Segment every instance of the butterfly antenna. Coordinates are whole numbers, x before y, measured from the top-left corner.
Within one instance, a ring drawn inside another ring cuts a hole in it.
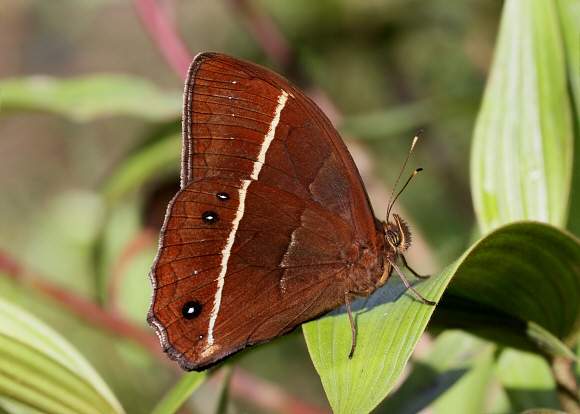
[[[389,215],[394,203],[414,175],[418,172],[423,169],[416,170],[409,178],[401,191],[397,195],[393,200],[396,188],[404,170],[412,152],[417,141],[420,135],[424,131],[420,130],[414,138],[407,156],[399,174],[394,185],[390,196],[387,210],[386,221],[388,222]]]
[[[393,199],[392,203],[389,207],[388,211],[387,212],[387,219],[391,208],[394,204],[400,195],[404,190],[411,180],[415,175],[423,170],[422,168],[417,168],[411,175],[407,180],[403,187],[402,188],[398,193],[394,199]]]

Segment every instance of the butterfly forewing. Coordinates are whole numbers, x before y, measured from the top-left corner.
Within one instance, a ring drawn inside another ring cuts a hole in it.
[[[348,288],[349,267],[358,259],[358,252],[352,245],[376,247],[377,232],[374,216],[356,168],[338,135],[322,112],[302,93],[283,78],[260,66],[224,55],[206,53],[197,56],[192,64],[185,90],[182,188],[170,205],[160,240],[160,248],[151,273],[154,295],[148,317],[161,339],[164,349],[186,369],[203,369],[246,346],[266,341],[290,331],[300,324],[344,303],[344,293]]]
[[[281,76],[261,66],[225,55],[213,53],[205,53],[197,56],[191,67],[185,91],[184,120],[184,147],[182,175],[182,184],[206,177],[246,178],[250,177],[271,126],[282,94],[288,94],[276,125],[274,138],[269,145],[259,177],[260,181],[274,185],[294,194],[312,199],[347,220],[354,221],[363,238],[375,239],[374,216],[363,185],[355,165],[342,140],[326,116],[307,96]]]

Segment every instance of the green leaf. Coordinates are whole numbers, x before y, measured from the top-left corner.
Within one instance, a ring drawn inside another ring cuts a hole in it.
[[[125,75],[109,74],[99,74],[67,79],[62,79],[46,76],[34,76],[23,78],[6,79],[2,81],[2,110],[42,110],[56,113],[77,122],[85,122],[104,117],[126,115],[135,116],[155,121],[172,119],[180,116],[182,101],[182,93],[177,91],[165,92],[160,90],[147,80]]]
[[[476,414],[490,412],[504,412],[501,410],[490,409],[490,405],[497,404],[496,400],[498,396],[490,396],[488,390],[492,378],[493,370],[493,353],[495,346],[488,344],[483,350],[469,359],[472,359],[471,368],[453,387],[434,402],[433,407],[435,413],[440,414]]]
[[[218,396],[219,394],[218,403],[214,412],[215,414],[219,414],[226,413],[227,411],[229,400],[229,388],[232,371],[231,367],[229,365],[226,365],[221,369],[221,373],[223,376],[220,381],[219,389]]]
[[[480,240],[450,267],[441,273],[417,285],[416,289],[429,300],[438,300],[449,281],[453,279],[433,315],[432,326],[439,328],[460,328],[509,345],[574,357],[565,344],[575,341],[580,324],[580,243],[572,236],[549,225],[525,222],[511,224],[497,230]],[[420,302],[393,277],[389,283],[369,297],[359,299],[352,304],[357,328],[357,347],[353,359],[348,359],[351,342],[350,323],[344,307],[334,310],[324,317],[304,325],[303,329],[310,354],[316,369],[320,376],[329,401],[335,413],[366,413],[375,407],[394,386],[410,356],[434,309]]]
[[[0,400],[31,408],[44,413],[75,414],[123,413],[124,411],[107,386],[88,362],[67,342],[49,327],[24,311],[0,299]]]
[[[435,400],[439,403],[442,396],[446,396],[451,392],[454,396],[451,403],[442,412],[451,412],[453,406],[455,411],[464,414],[481,412],[482,402],[485,397],[486,389],[482,385],[481,381],[468,381],[474,374],[474,367],[483,364],[491,368],[493,345],[474,336],[458,330],[449,330],[438,336],[430,347],[429,352],[414,362],[410,373],[401,386],[381,403],[373,413],[378,414],[396,413],[401,414],[411,414],[419,412]],[[462,393],[453,392],[458,387],[462,387]],[[469,392],[465,392],[466,384],[469,388]],[[472,410],[466,407],[474,407]]]
[[[497,360],[496,371],[501,383],[506,391],[512,406],[512,411],[522,411],[528,409],[537,407],[552,408],[556,409],[560,408],[556,391],[556,384],[549,366],[545,358],[535,354],[520,351],[510,348],[502,350]]]
[[[439,116],[440,109],[442,106],[439,102],[429,101],[423,101],[406,105],[402,105],[395,108],[362,115],[352,115],[345,117],[342,123],[341,128],[361,139],[383,139],[387,136],[403,133],[408,133],[409,130],[418,129],[423,125],[432,121]]]
[[[302,326],[310,354],[316,369],[321,378],[326,394],[335,413],[367,413],[377,405],[394,386],[426,326],[435,307],[423,304],[394,277],[390,281],[371,296],[354,301],[351,305],[357,329],[357,345],[353,358],[348,358],[351,345],[351,331],[349,319],[344,306],[335,310],[324,317]],[[453,267],[416,285],[416,290],[427,299],[435,301],[439,299],[453,274]]]
[[[464,257],[453,279],[438,306],[432,320],[432,326],[439,328],[460,328],[512,347],[575,358],[566,345],[573,344],[577,337],[580,323],[580,244],[578,240],[565,232],[543,223],[522,222],[504,226],[480,240]]]
[[[125,196],[126,194],[139,188],[145,183],[158,176],[160,172],[175,168],[180,165],[181,149],[182,141],[181,134],[177,135],[169,135],[159,140],[154,141],[135,152],[124,160],[121,164],[109,177],[103,188],[103,197],[109,201],[116,201]]]
[[[563,37],[568,71],[568,81],[574,112],[575,139],[574,148],[574,160],[580,160],[580,70],[578,70],[578,62],[580,62],[580,38],[578,35],[578,27],[580,27],[580,3],[576,0],[555,0],[558,7],[562,33]],[[572,186],[569,206],[580,206],[580,162],[575,162],[573,169]],[[580,235],[580,214],[570,214],[567,228],[579,237]],[[574,211],[573,207],[570,210]]]
[[[471,185],[475,209],[480,229],[485,233],[503,224],[519,220],[536,220],[562,227],[566,224],[572,167],[573,128],[567,82],[565,58],[555,5],[552,1],[532,1],[506,0],[504,7],[494,59],[474,133],[471,157]]]
[[[153,410],[151,414],[172,414],[176,412],[196,389],[203,383],[209,371],[202,372],[191,372],[184,374],[180,380],[164,397]]]

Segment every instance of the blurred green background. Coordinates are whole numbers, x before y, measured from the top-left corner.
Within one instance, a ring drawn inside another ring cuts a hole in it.
[[[77,347],[97,369],[129,413],[148,412],[180,374],[161,354],[125,335],[124,326],[113,334],[110,324],[77,315],[85,311],[78,303],[67,304],[46,293],[53,285],[128,321],[153,342],[157,340],[144,321],[151,293],[147,275],[157,248],[157,237],[167,203],[177,189],[179,177],[181,98],[184,76],[173,69],[137,12],[137,1],[95,0],[85,2],[5,0],[2,5],[0,79],[4,80],[0,129],[0,245],[5,272],[7,260],[17,267],[20,278],[0,277],[1,294],[47,322]],[[395,207],[411,225],[415,244],[407,258],[416,271],[434,274],[459,256],[474,238],[475,222],[469,187],[469,150],[475,120],[492,57],[502,2],[483,0],[351,0],[189,1],[163,0],[158,5],[178,31],[191,55],[208,50],[224,52],[268,66],[310,93],[336,125],[351,150],[372,199],[376,215],[383,219],[389,194],[416,131],[425,130],[409,163],[409,171],[420,166],[426,171],[414,179]],[[326,399],[299,331],[238,355],[235,362],[244,372],[276,385],[305,402],[329,410]],[[200,411],[212,409],[215,383],[210,382],[194,394]],[[233,393],[242,408],[248,403]]]

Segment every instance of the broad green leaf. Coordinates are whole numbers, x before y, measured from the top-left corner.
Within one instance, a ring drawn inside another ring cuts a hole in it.
[[[124,196],[128,193],[140,187],[145,183],[160,175],[161,172],[178,167],[181,154],[181,149],[182,143],[181,134],[177,135],[170,135],[160,140],[157,140],[145,146],[126,158],[123,162],[109,177],[103,188],[103,196],[109,201],[115,201]]]
[[[179,118],[182,104],[182,93],[179,91],[163,92],[147,80],[125,75],[111,74],[98,74],[68,79],[45,76],[34,76],[23,78],[2,79],[2,110],[42,110],[56,113],[77,122],[85,122],[104,117],[126,115],[136,116],[155,121]]]
[[[500,354],[497,360],[496,369],[497,375],[510,400],[513,411],[521,411],[537,407],[552,408],[556,409],[560,408],[556,391],[556,384],[549,366],[545,358],[539,355],[520,351],[510,348],[505,348]]]
[[[203,382],[207,375],[208,371],[202,372],[191,372],[184,374],[180,380],[165,396],[152,411],[151,414],[173,414],[180,408],[189,397]]]
[[[335,310],[324,317],[302,326],[310,354],[316,369],[321,378],[326,394],[335,413],[367,413],[377,405],[394,386],[426,326],[434,308],[419,301],[395,276],[388,283],[368,298],[360,298],[352,303],[352,307],[357,331],[357,345],[353,358],[349,360],[348,356],[351,346],[351,332],[349,319],[344,306]],[[442,294],[453,273],[453,267],[416,285],[415,288],[427,299],[437,301]]]
[[[67,342],[49,327],[24,311],[0,299],[0,400],[28,407],[45,413],[76,414],[123,413],[124,411],[107,386],[88,362]]]
[[[450,405],[456,408],[456,412],[464,414],[481,412],[482,402],[485,396],[486,390],[480,381],[475,382],[464,377],[474,377],[474,368],[483,363],[491,368],[493,345],[474,336],[458,330],[450,330],[444,332],[436,338],[426,355],[413,362],[412,370],[401,386],[392,394],[387,397],[372,414],[410,414],[417,413],[435,400],[439,401],[451,392],[454,396]],[[453,391],[460,386],[457,382],[461,383],[462,392],[458,393]],[[450,412],[451,407],[447,406],[446,412]],[[465,392],[466,384],[469,388],[469,392]],[[467,406],[475,408],[468,410]]]
[[[473,359],[470,370],[446,393],[436,400],[433,405],[434,412],[438,414],[476,414],[488,412],[504,412],[498,411],[490,410],[490,405],[497,404],[496,399],[489,395],[489,385],[491,381],[493,372],[493,351],[495,347],[488,344],[484,351],[476,355]]]
[[[580,72],[578,69],[578,63],[580,60],[580,39],[578,35],[578,27],[580,27],[580,2],[573,0],[555,0],[559,13],[560,26],[565,50],[567,69],[568,67],[569,87],[574,105],[576,121],[580,121]]]
[[[19,404],[13,401],[4,400],[0,399],[0,414],[46,414],[30,407]]]
[[[576,238],[549,225],[531,222],[520,222],[505,226],[493,232],[479,241],[464,258],[432,318],[432,325],[441,328],[460,328],[513,347],[574,358],[573,354],[566,346],[574,343],[580,326],[580,243]]]
[[[525,222],[511,224],[497,230],[480,240],[450,267],[441,273],[417,285],[417,290],[427,299],[438,300],[452,276],[452,282],[437,307],[432,323],[435,327],[466,329],[482,336],[524,348],[573,356],[564,343],[573,343],[580,325],[580,244],[575,238],[549,225]],[[357,300],[353,304],[357,330],[357,347],[353,359],[348,359],[351,341],[350,323],[344,307],[337,309],[326,316],[302,326],[312,360],[320,376],[329,401],[335,413],[366,413],[375,407],[393,387],[433,312],[433,308],[423,304],[394,279],[370,297]]]
[[[580,70],[578,70],[578,62],[580,62],[580,38],[578,34],[578,29],[580,26],[580,3],[576,0],[555,0],[559,10],[560,24],[564,41],[568,74],[568,80],[571,97],[573,103],[575,132],[574,155],[574,160],[580,160]],[[570,202],[570,213],[568,224],[568,229],[578,236],[580,236],[580,214],[572,214],[580,205],[580,162],[574,162]]]
[[[503,224],[519,220],[535,220],[561,227],[566,224],[572,167],[573,135],[571,111],[567,86],[566,65],[560,29],[554,1],[534,1],[506,0],[504,6],[494,58],[474,133],[471,157],[471,185],[475,209],[480,229],[485,233]]]

